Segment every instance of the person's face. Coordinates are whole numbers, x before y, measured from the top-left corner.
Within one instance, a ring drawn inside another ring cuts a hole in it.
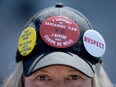
[[[89,78],[83,74],[76,70],[70,67],[66,66],[60,66],[56,65],[58,66],[50,66],[37,71],[35,73],[28,77],[25,77],[25,87],[92,87],[92,80],[93,79]]]

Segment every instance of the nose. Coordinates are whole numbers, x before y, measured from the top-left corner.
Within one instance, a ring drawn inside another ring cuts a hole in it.
[[[65,81],[61,80],[56,80],[52,81],[52,83],[50,87],[67,87],[65,85]]]

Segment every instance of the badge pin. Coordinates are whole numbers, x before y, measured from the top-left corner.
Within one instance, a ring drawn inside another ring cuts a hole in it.
[[[79,27],[78,26],[75,22],[68,18],[64,16],[53,16],[51,17],[50,17],[43,21],[40,27],[40,35],[45,43],[46,43],[50,46],[57,48],[65,48],[69,47],[73,45],[78,41],[80,33]]]
[[[97,31],[93,30],[88,30],[84,33],[83,40],[83,41],[85,48],[89,54],[95,57],[100,57],[104,55],[102,54],[104,54],[106,49],[106,45],[104,39],[103,38]]]
[[[19,38],[18,45],[18,50],[19,52],[22,56],[26,56],[31,53],[35,46],[36,40],[36,33],[35,29],[34,29],[31,27],[27,27],[21,34]]]

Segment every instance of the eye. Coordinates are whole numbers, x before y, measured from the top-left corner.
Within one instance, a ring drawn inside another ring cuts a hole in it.
[[[51,81],[50,77],[47,75],[41,74],[36,77],[35,78],[33,81],[35,86],[33,87],[42,87],[40,86],[45,87],[45,85],[49,84]]]
[[[81,78],[79,75],[72,75],[68,76],[67,80],[77,80]]]
[[[40,75],[36,78],[41,81],[47,81],[51,79],[46,75]]]

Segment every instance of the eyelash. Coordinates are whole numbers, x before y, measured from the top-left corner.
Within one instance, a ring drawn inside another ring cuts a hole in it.
[[[77,80],[81,78],[79,75],[72,75],[68,76],[67,80]]]
[[[51,80],[49,76],[45,75],[39,75],[37,78],[37,80],[42,81],[50,81]],[[65,79],[68,80],[77,80],[81,78],[79,75],[70,75]]]
[[[45,75],[39,75],[37,78],[37,80],[44,81],[49,81],[50,80],[49,76]]]

